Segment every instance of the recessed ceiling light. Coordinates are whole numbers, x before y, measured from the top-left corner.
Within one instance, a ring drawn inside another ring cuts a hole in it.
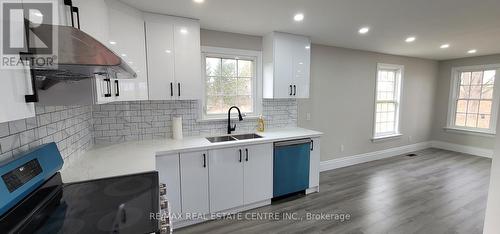
[[[298,22],[303,21],[304,17],[305,16],[301,13],[297,13],[294,17],[294,20]]]
[[[305,49],[310,49],[310,46],[305,46]]]
[[[187,34],[188,32],[188,30],[184,28],[180,29],[180,32],[183,34]]]
[[[363,27],[361,28],[357,31],[361,34],[365,34],[369,32],[370,28],[368,27]]]
[[[114,41],[110,41],[108,42],[112,45],[118,44]]]
[[[442,49],[448,48],[451,46],[448,44],[444,44],[439,47]]]
[[[467,52],[467,53],[472,54],[476,53],[478,51],[476,49],[472,49],[468,51]]]
[[[196,3],[204,3],[204,0],[192,0]]]
[[[126,57],[128,55],[126,54],[121,54],[122,57]]]
[[[173,51],[166,49],[168,50],[165,50],[166,53],[171,53]]]
[[[409,43],[414,42],[416,39],[417,38],[412,36],[405,39],[405,41]]]

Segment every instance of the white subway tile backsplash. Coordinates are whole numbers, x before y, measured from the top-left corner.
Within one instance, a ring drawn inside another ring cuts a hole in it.
[[[171,121],[173,116],[183,116],[183,132],[185,136],[225,134],[226,128],[226,121],[222,120],[212,121],[198,121],[198,101],[139,101],[137,102],[128,102],[99,105],[93,106],[93,118],[95,141],[98,144],[120,141],[147,139],[167,138],[172,136],[172,132]],[[263,113],[266,123],[266,128],[277,128],[288,127],[297,125],[297,104],[296,100],[290,99],[282,100],[263,100]],[[246,132],[255,131],[257,126],[255,118],[235,123],[238,125],[236,132]]]

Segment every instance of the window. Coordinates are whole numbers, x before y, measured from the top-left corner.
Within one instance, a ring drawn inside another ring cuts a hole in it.
[[[260,52],[210,47],[203,47],[203,54],[204,75],[205,93],[203,103],[202,113],[203,119],[214,119],[227,118],[227,111],[232,106],[238,106],[243,114],[253,116],[257,116],[261,110],[261,92],[258,92],[260,73]]]
[[[378,64],[376,86],[375,120],[374,129],[374,139],[384,138],[398,136],[400,135],[399,126],[400,93],[403,73],[404,67],[399,65],[383,64]]]
[[[487,65],[485,66],[466,67],[454,68],[452,72],[452,91],[450,97],[450,102],[448,122],[448,128],[451,129],[490,134],[495,134],[497,109],[495,108],[498,104],[498,93],[495,89],[497,83],[496,78],[499,73],[500,65]]]

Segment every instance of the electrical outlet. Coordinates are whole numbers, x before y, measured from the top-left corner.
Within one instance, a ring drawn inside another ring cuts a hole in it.
[[[312,114],[308,113],[306,115],[306,120],[310,121],[311,119],[311,115]]]
[[[344,144],[341,144],[340,147],[340,151],[343,152],[344,152]]]

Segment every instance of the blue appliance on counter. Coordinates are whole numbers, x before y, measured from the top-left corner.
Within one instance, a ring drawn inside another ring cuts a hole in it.
[[[296,140],[277,142],[274,145],[273,184],[273,196],[274,198],[302,191],[306,190],[309,186],[310,151],[311,149],[311,139],[299,139],[301,140]]]

